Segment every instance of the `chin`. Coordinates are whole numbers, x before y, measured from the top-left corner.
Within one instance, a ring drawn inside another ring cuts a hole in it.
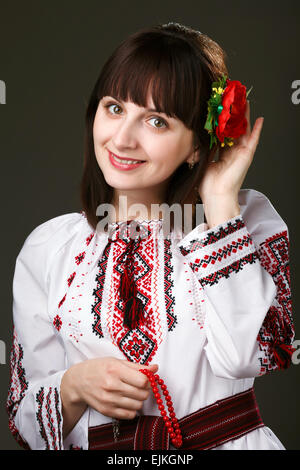
[[[125,179],[123,175],[118,176],[120,177],[115,177],[104,175],[105,180],[107,184],[111,186],[112,188],[120,190],[126,190],[141,189],[142,187],[138,185],[138,181],[133,181],[126,184]]]

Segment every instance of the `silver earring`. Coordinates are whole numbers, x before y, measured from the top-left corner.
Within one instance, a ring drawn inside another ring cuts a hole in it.
[[[189,165],[189,169],[192,170],[195,164],[194,158],[195,154],[194,153],[192,163],[189,162],[188,165]]]

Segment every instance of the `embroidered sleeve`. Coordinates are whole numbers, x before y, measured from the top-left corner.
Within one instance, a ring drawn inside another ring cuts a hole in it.
[[[261,366],[259,375],[263,375],[275,369],[285,369],[289,367],[291,363],[291,357],[294,350],[292,345],[295,335],[292,311],[291,291],[290,282],[289,249],[289,236],[287,230],[283,230],[267,238],[259,247],[257,251],[262,265],[272,277],[277,288],[274,300],[268,311],[258,335],[257,339],[260,351],[259,358]]]
[[[17,258],[13,282],[13,318],[14,328],[10,364],[10,381],[6,406],[9,418],[9,428],[19,444],[26,449],[39,450],[60,450],[64,449],[62,430],[63,419],[62,414],[62,405],[60,397],[60,385],[62,377],[66,370],[65,351],[56,329],[48,315],[47,272],[47,259],[49,255],[49,243],[43,242],[36,243],[37,235],[36,231],[34,235],[29,236]]]
[[[190,267],[197,278],[203,299],[205,312],[204,327],[207,339],[204,349],[212,369],[217,376],[228,378],[242,378],[259,376],[269,371],[289,366],[293,350],[291,346],[294,336],[291,308],[288,257],[288,240],[286,226],[265,196],[256,192],[250,193],[250,197],[244,210],[237,216],[224,223],[198,234],[195,228],[195,238],[190,233],[186,240],[182,239],[178,245],[183,256],[188,260]]]

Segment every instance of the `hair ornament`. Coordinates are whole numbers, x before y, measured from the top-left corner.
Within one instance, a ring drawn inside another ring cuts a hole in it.
[[[252,86],[246,93],[246,87],[236,80],[230,80],[225,74],[217,81],[212,83],[212,92],[208,104],[208,112],[206,122],[204,127],[210,135],[210,150],[215,143],[221,143],[221,147],[234,145],[234,139],[236,139],[245,133],[247,128],[247,120],[245,116],[247,102],[247,98],[252,88]]]

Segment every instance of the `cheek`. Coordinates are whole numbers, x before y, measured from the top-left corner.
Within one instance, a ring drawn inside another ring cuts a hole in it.
[[[164,139],[160,139],[154,143],[153,139],[147,147],[147,149],[145,149],[153,163],[161,172],[165,173],[169,173],[175,171],[177,167],[181,165],[184,159],[186,146],[182,144],[182,141],[175,139],[173,135],[172,137]]]
[[[110,131],[109,124],[105,118],[105,116],[102,111],[100,107],[99,107],[96,113],[93,125],[93,137],[95,142],[101,142],[105,141],[107,135],[108,138]]]
[[[99,117],[96,116],[94,121],[93,130],[93,137],[95,141],[101,141],[101,140],[103,137],[103,128],[104,130],[103,123],[101,126],[101,121]]]

